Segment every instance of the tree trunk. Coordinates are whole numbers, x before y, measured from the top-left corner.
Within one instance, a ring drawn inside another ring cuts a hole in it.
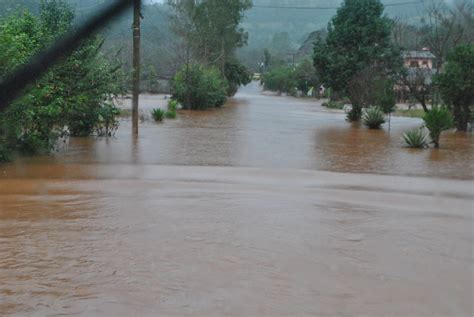
[[[134,0],[133,30],[133,76],[132,99],[132,134],[138,134],[138,121],[139,115],[138,111],[139,104],[140,82],[140,38],[141,34],[140,30],[141,8],[141,0]]]
[[[222,76],[225,76],[225,48],[224,37],[222,38],[221,47],[221,70]]]
[[[454,116],[455,118],[456,125],[456,129],[459,131],[463,131],[463,132],[467,131],[469,121],[471,114],[469,106],[468,105],[466,106],[455,106]]]

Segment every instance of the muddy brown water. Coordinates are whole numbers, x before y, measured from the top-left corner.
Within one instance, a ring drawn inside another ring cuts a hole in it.
[[[372,131],[346,123],[341,112],[328,112],[313,101],[262,94],[256,84],[245,88],[222,109],[202,112],[181,112],[178,119],[159,124],[143,122],[139,138],[130,137],[130,121],[124,120],[115,139],[73,139],[54,155],[19,160],[0,167],[0,316],[473,316],[473,173],[472,156],[474,144],[472,136],[450,132],[443,136],[441,150],[415,151],[401,148],[399,139],[403,131],[421,124],[418,119],[392,118],[392,130]],[[154,106],[151,98],[144,108]]]

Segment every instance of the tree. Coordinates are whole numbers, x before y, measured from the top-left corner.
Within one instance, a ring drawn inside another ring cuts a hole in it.
[[[236,48],[246,45],[248,35],[239,25],[243,18],[243,14],[251,5],[251,0],[205,0],[201,1],[189,0],[169,0],[169,5],[175,10],[172,18],[173,30],[181,39],[181,45],[184,49],[183,67],[178,77],[182,84],[189,86],[181,91],[188,94],[184,103],[187,107],[194,108],[190,93],[195,91],[195,87],[190,87],[197,74],[196,62],[202,64],[202,69],[215,68],[219,69],[224,80],[222,83],[229,96],[234,95],[240,85],[250,82],[246,77],[250,77],[245,67],[234,58]],[[206,95],[203,91],[201,95]]]
[[[24,94],[0,114],[0,156],[2,160],[8,159],[11,153],[16,152],[29,153],[46,152],[54,146],[58,136],[65,135],[88,135],[94,132],[98,134],[107,134],[116,128],[115,116],[118,110],[112,105],[113,96],[117,89],[114,73],[117,68],[109,64],[99,52],[103,42],[100,38],[94,37],[83,41],[79,48],[57,65],[51,68],[46,74],[27,89]],[[36,17],[26,11],[20,12],[0,22],[0,79],[27,61],[38,51],[47,47],[58,37],[71,29],[74,14],[68,4],[63,0],[45,0],[40,3],[40,16]]]
[[[399,80],[402,89],[406,89],[410,95],[418,101],[421,105],[424,111],[427,112],[429,111],[428,107],[428,103],[433,94],[433,90],[432,79],[434,70],[429,68],[420,67],[418,68],[403,68],[400,73]]]
[[[453,119],[451,114],[447,108],[441,107],[433,106],[431,110],[424,115],[423,119],[426,127],[429,131],[432,142],[435,148],[439,148],[440,146],[439,139],[440,141],[440,136],[442,132],[452,128],[453,124]]]
[[[333,17],[328,27],[328,34],[325,41],[319,40],[315,45],[313,58],[315,67],[319,76],[324,84],[336,91],[345,92],[352,101],[352,110],[348,117],[351,120],[360,120],[363,105],[356,99],[348,88],[350,81],[356,80],[361,71],[369,67],[374,67],[378,73],[388,76],[394,73],[401,65],[399,50],[394,47],[391,42],[392,21],[383,15],[384,8],[380,0],[345,0],[335,17]]]
[[[427,17],[422,20],[422,25],[421,29],[422,37],[422,43],[428,47],[436,57],[436,64],[435,69],[436,73],[440,72],[447,56],[448,52],[458,45],[463,43],[467,43],[473,40],[472,28],[474,27],[473,20],[473,15],[474,7],[470,0],[459,0],[451,6],[447,5],[445,1],[437,0],[430,0],[427,5],[426,10]]]
[[[471,117],[471,109],[474,105],[474,44],[462,45],[457,47],[448,55],[447,62],[444,68],[444,72],[435,77],[435,83],[439,89],[442,98],[452,112],[454,116],[456,127],[459,131],[466,131]]]
[[[225,67],[225,71],[224,75],[228,83],[228,89],[227,94],[229,97],[234,96],[240,85],[247,85],[251,80],[251,74],[244,65],[242,65],[237,59],[233,58],[227,61]]]
[[[309,59],[305,59],[295,68],[294,72],[294,76],[296,83],[296,88],[306,94],[310,91],[311,88],[317,88],[319,81],[316,75],[316,72],[312,63]]]
[[[199,64],[192,64],[185,67],[175,75],[172,85],[173,85],[173,97],[182,104],[185,109],[192,110],[197,110],[222,106],[226,100],[227,96],[227,86],[225,80],[218,69],[214,67],[205,67]]]

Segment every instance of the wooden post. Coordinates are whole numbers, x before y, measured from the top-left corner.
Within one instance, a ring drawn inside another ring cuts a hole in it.
[[[134,0],[133,25],[133,76],[132,99],[132,134],[138,134],[139,112],[139,104],[140,82],[140,40],[141,34],[140,30],[141,8],[141,0]]]

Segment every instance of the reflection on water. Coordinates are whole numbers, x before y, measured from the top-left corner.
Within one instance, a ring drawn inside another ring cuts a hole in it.
[[[315,101],[263,95],[255,85],[244,89],[222,109],[198,112],[181,112],[177,120],[167,120],[164,124],[144,123],[137,138],[130,136],[130,123],[125,119],[115,139],[78,138],[71,140],[64,150],[53,155],[26,159],[0,167],[0,316],[354,316],[472,316],[473,223],[472,136],[447,132],[442,141],[442,149],[418,151],[400,148],[399,139],[403,131],[420,124],[417,119],[393,118],[392,130],[373,131],[344,122],[343,114],[325,111]],[[369,174],[332,173],[323,171],[360,172]],[[433,177],[410,177],[406,175],[437,176]]]

